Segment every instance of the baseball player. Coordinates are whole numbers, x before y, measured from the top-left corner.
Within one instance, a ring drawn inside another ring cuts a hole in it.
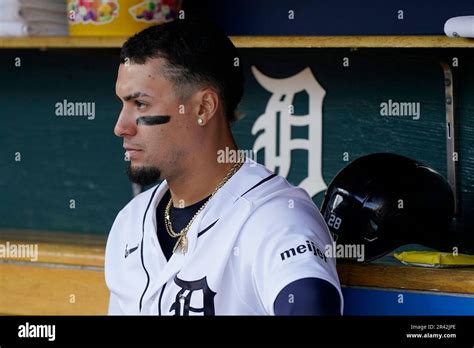
[[[333,242],[323,219],[306,191],[291,185],[284,179],[248,158],[219,159],[218,152],[225,149],[227,153],[236,153],[238,149],[231,132],[237,106],[243,95],[243,73],[239,55],[235,47],[222,31],[210,22],[178,20],[162,25],[148,28],[132,37],[123,45],[115,92],[124,104],[113,132],[123,139],[123,146],[130,161],[127,173],[132,182],[142,185],[161,183],[136,196],[119,212],[111,229],[106,247],[105,276],[110,293],[109,314],[178,315],[342,315],[343,300],[334,259],[326,256],[325,247]]]

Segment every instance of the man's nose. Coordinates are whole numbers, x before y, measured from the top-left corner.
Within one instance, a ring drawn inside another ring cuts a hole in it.
[[[137,134],[136,133],[136,125],[134,121],[134,117],[133,116],[128,114],[122,109],[118,119],[114,128],[114,134],[119,137],[129,136]]]

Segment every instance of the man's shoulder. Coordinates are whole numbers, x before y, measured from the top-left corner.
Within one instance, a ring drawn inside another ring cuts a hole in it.
[[[318,210],[308,193],[302,188],[295,186],[290,183],[282,176],[272,173],[262,166],[258,164],[261,168],[260,171],[264,173],[258,184],[248,190],[242,197],[252,203],[252,215],[268,215],[272,210],[274,213],[285,212],[296,212],[309,209],[312,210]],[[267,171],[268,175],[263,171]]]
[[[297,230],[301,231],[304,229],[318,233],[327,233],[325,223],[317,207],[310,196],[304,189],[294,186],[281,176],[275,175],[274,177],[250,192],[244,197],[251,202],[252,209],[249,217],[243,229],[243,234],[247,234],[246,231],[255,237],[262,237],[282,234],[293,233]]]
[[[275,255],[279,255],[276,260],[280,260],[280,254],[285,251],[301,244],[312,243],[319,246],[321,250],[332,243],[332,238],[324,220],[319,210],[307,192],[303,189],[292,185],[283,178],[276,176],[273,189],[270,185],[253,194],[250,198],[252,209],[240,232],[237,244],[242,256],[239,261],[245,265],[258,263],[265,264],[273,260]]]
[[[292,195],[295,197],[300,197],[304,199],[309,197],[303,189],[296,187],[291,184],[283,177],[274,173],[264,166],[263,165],[253,161],[249,161],[249,164],[246,169],[243,181],[251,183],[249,186],[244,188],[240,196],[256,205],[260,205],[269,200],[270,199]]]
[[[312,224],[314,223],[321,224],[322,218],[319,210],[305,190],[292,186],[280,187],[278,191],[273,191],[254,199],[252,212],[250,218],[253,223],[257,223],[266,226],[280,226]]]
[[[158,184],[142,192],[129,201],[121,210],[118,214],[118,216],[122,215],[126,215],[131,213],[135,211],[143,212],[151,202],[157,191],[160,184]]]
[[[133,239],[142,233],[137,233],[137,231],[141,231],[141,225],[143,221],[144,214],[148,206],[151,206],[151,203],[158,192],[159,184],[152,187],[134,197],[131,201],[120,210],[117,215],[111,228],[108,239],[108,245],[113,241],[123,240],[124,241],[130,242],[129,238]]]

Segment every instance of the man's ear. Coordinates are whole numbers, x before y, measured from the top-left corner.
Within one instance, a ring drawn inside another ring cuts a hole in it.
[[[193,98],[197,105],[197,109],[196,122],[201,126],[205,126],[217,113],[220,103],[219,96],[215,89],[208,87],[200,90],[194,95],[195,99]]]

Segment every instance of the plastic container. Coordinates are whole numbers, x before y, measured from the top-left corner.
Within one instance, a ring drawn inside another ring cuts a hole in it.
[[[129,36],[150,26],[157,24],[161,24],[176,19],[181,8],[181,0],[68,0],[68,15],[70,36]]]

